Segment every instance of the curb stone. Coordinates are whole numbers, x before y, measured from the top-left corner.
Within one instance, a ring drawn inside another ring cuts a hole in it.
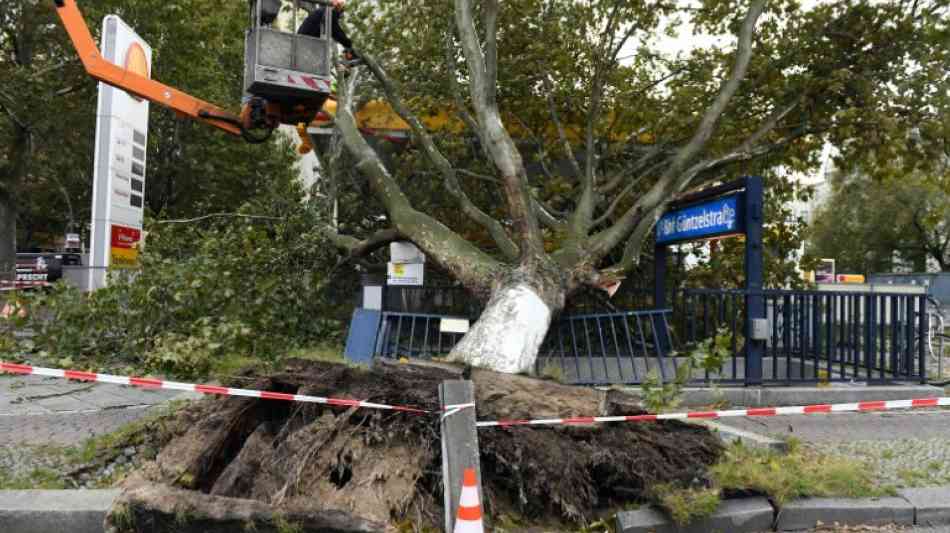
[[[883,525],[887,524],[914,525],[915,515],[915,506],[899,496],[876,498],[848,499],[842,498],[812,498],[793,501],[786,504],[777,512],[776,530],[783,531],[807,529],[815,527],[817,523],[838,523],[842,525]]]
[[[833,403],[851,403],[869,400],[899,400],[937,396],[941,396],[944,392],[942,388],[928,385],[913,384],[899,385],[876,385],[835,383],[828,387],[803,386],[744,388],[739,387],[707,388],[684,388],[681,404],[688,407],[708,405],[725,401],[728,405],[750,407],[763,407]],[[622,390],[633,396],[642,397],[642,389],[638,387],[627,387]]]
[[[950,524],[950,487],[938,487],[934,488],[915,488],[898,490],[898,494],[909,502],[915,509],[915,524],[925,526]]]
[[[633,511],[626,511],[616,514],[617,533],[751,533],[771,530],[774,510],[766,498],[756,497],[737,500],[726,500],[722,502],[716,512],[708,518],[684,527],[676,526],[661,512],[653,508],[645,508]]]
[[[692,419],[690,422],[703,426],[714,432],[723,442],[728,443],[739,442],[746,447],[751,448],[769,450],[773,451],[777,453],[784,454],[788,452],[788,444],[787,442],[717,422],[699,419]]]
[[[0,530],[4,533],[103,533],[105,517],[120,490],[22,490],[20,491],[0,491]]]

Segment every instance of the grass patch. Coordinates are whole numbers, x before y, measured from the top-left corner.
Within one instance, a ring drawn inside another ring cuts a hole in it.
[[[540,372],[540,377],[559,383],[564,383],[565,379],[564,372],[561,365],[551,362],[547,362]]]
[[[717,509],[721,500],[721,491],[717,488],[682,488],[669,484],[662,484],[652,488],[653,497],[657,504],[668,513],[671,519],[679,526],[684,526],[695,521],[711,516]]]
[[[742,490],[753,490],[769,496],[776,504],[781,505],[793,499],[810,496],[870,497],[895,494],[893,487],[881,487],[874,482],[870,468],[865,463],[837,456],[820,454],[804,448],[798,441],[791,440],[787,454],[781,454],[768,450],[753,449],[737,444],[728,447],[720,461],[710,469],[710,473],[715,485],[723,489]]]
[[[155,411],[140,419],[125,425],[113,432],[96,436],[86,440],[80,448],[73,453],[72,463],[110,462],[123,452],[124,448],[132,446],[139,446],[147,444],[149,432],[168,432],[168,424],[181,408],[188,404],[188,400],[172,400],[154,410]],[[146,446],[143,459],[151,460],[157,455],[158,450]]]
[[[331,362],[344,362],[343,350],[342,346],[336,345],[326,344],[309,347],[297,348],[292,350],[285,355],[284,359],[295,358],[318,361]]]
[[[235,354],[216,358],[211,365],[210,376],[219,379],[227,379],[239,375],[245,368],[254,368],[263,373],[272,372],[278,370],[283,362],[288,359],[299,359],[338,363],[344,363],[343,349],[340,345],[324,344],[315,346],[296,348],[289,351],[285,354],[273,359],[266,359]]]
[[[925,484],[929,481],[930,477],[927,472],[917,469],[903,469],[898,472],[898,476],[906,486],[912,487],[917,486],[921,486]]]
[[[33,489],[58,490],[67,488],[67,482],[59,472],[46,468],[35,468],[27,474],[18,476],[10,476],[5,472],[0,472],[0,490],[26,490]]]

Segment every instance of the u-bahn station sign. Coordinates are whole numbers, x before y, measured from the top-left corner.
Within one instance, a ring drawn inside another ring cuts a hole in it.
[[[670,244],[679,242],[728,236],[744,233],[743,225],[740,216],[742,203],[741,199],[742,193],[737,193],[699,204],[667,212],[659,220],[656,227],[656,243],[661,244]]]
[[[762,359],[765,343],[762,333],[765,329],[766,310],[762,294],[764,273],[762,238],[763,216],[763,183],[761,177],[751,176],[700,191],[682,199],[660,217],[655,228],[654,271],[655,276],[654,306],[665,309],[668,248],[673,244],[741,235],[745,235],[744,272],[744,290],[746,302],[743,333],[746,341],[743,350],[746,384],[760,384],[762,380]]]

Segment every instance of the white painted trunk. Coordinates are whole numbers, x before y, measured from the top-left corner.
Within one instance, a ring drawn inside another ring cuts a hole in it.
[[[465,362],[473,366],[506,373],[533,372],[539,349],[551,322],[552,310],[531,287],[523,283],[518,283],[500,289],[494,294],[479,319],[451,352],[450,359]]]

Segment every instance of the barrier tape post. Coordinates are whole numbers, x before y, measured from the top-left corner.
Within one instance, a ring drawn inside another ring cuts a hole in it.
[[[445,520],[445,532],[453,532],[458,514],[465,472],[466,468],[474,471],[476,479],[481,479],[474,398],[474,385],[472,381],[462,380],[443,381],[439,388],[440,407],[443,414],[440,425],[441,433]],[[479,483],[479,501],[483,501],[481,493]]]

